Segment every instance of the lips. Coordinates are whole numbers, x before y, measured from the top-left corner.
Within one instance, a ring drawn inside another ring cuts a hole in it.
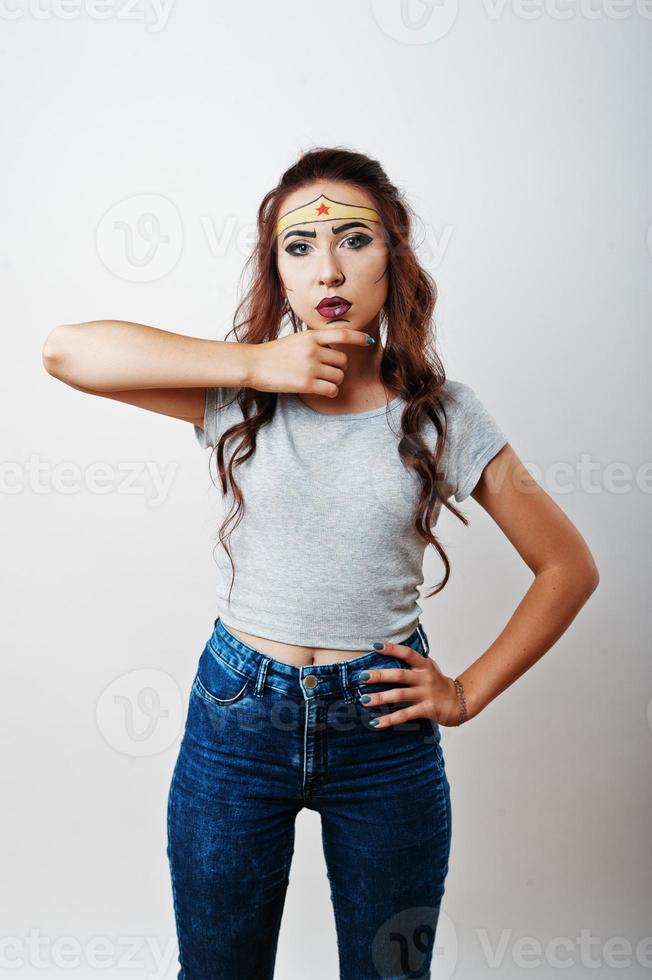
[[[352,304],[347,301],[343,298],[339,296],[332,296],[322,299],[316,308],[321,315],[330,318],[337,318],[342,316],[350,309]]]

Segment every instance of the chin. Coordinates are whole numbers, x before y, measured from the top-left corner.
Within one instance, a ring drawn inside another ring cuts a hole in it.
[[[327,328],[332,325],[350,327],[354,329],[360,329],[357,323],[352,319],[348,317],[344,317],[327,320],[314,325],[314,329]],[[308,324],[309,326],[313,326],[312,324]]]

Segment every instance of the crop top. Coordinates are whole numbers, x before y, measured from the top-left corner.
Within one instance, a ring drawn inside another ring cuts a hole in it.
[[[222,544],[214,550],[218,567],[218,614],[226,625],[272,640],[305,646],[350,650],[367,649],[376,640],[400,643],[417,627],[422,610],[419,603],[425,545],[412,526],[420,489],[419,477],[399,457],[400,419],[404,401],[399,395],[383,407],[355,413],[325,414],[308,407],[296,393],[278,393],[273,420],[259,429],[254,455],[233,470],[244,499],[244,514],[227,539],[236,571],[229,605],[227,601],[233,571]],[[441,393],[447,413],[448,439],[444,459],[446,497],[461,502],[471,493],[486,465],[508,440],[470,386],[447,379]],[[225,429],[244,419],[236,398],[238,388],[207,387],[203,428],[193,426],[201,448],[214,447]],[[433,421],[427,419],[422,430],[427,446],[435,447],[437,435]],[[231,487],[223,500],[225,517],[234,502]],[[239,436],[225,443],[225,462],[238,442]],[[442,505],[438,499],[432,520],[436,524]]]

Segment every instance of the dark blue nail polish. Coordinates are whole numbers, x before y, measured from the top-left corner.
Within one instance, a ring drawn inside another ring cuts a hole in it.
[[[379,642],[375,642],[371,645],[377,650],[380,650],[384,648],[384,644]]]
[[[375,344],[375,339],[372,337],[368,335],[367,337],[367,341],[366,341],[368,345],[371,344]]]
[[[371,725],[375,726],[379,724],[380,719],[376,718],[370,721],[370,725]]]
[[[362,680],[366,680],[370,678],[371,674],[368,672],[365,672],[361,673],[360,678]]]
[[[361,702],[366,703],[370,701],[371,700],[371,696],[366,694],[361,697]]]

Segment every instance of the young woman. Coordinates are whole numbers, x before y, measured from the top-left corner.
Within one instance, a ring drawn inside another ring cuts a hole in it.
[[[295,817],[304,806],[319,811],[336,926],[342,980],[428,976],[448,865],[452,826],[449,788],[439,726],[456,726],[473,718],[539,659],[559,638],[598,584],[597,568],[581,534],[529,474],[489,412],[466,383],[448,380],[434,348],[432,320],[437,289],[412,252],[410,209],[376,160],[338,147],[311,151],[298,159],[260,204],[253,279],[235,342],[200,340],[133,323],[102,321],[57,327],[45,342],[44,359],[49,372],[80,389],[187,420],[216,463],[222,494],[232,507],[221,525],[217,619],[199,660],[168,800],[168,846],[180,956],[179,979],[192,980],[266,980],[273,977],[277,942],[293,853]],[[457,678],[448,677],[431,656],[418,601],[425,545],[433,544],[444,564],[445,576],[428,597],[444,589],[451,568],[433,530],[442,506],[468,524],[454,504],[471,496],[487,511],[532,571],[535,579],[498,638]]]

